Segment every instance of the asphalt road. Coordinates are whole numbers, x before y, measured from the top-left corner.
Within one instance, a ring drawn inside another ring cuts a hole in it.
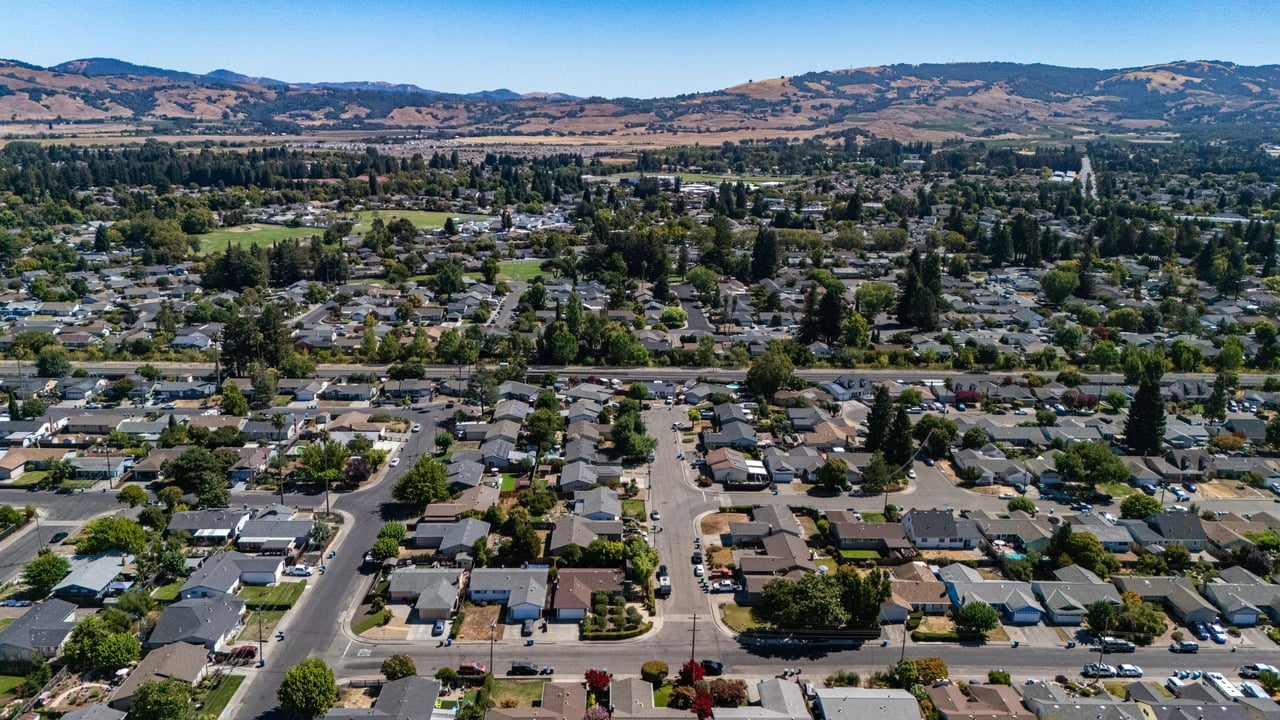
[[[300,602],[286,616],[279,628],[285,630],[285,641],[272,639],[265,648],[265,667],[251,671],[249,680],[235,698],[229,717],[239,720],[271,715],[277,706],[276,693],[285,670],[310,657],[328,657],[340,643],[342,615],[352,600],[363,595],[374,572],[362,566],[363,553],[372,546],[382,522],[388,519],[399,519],[398,506],[391,497],[391,488],[419,457],[435,450],[436,423],[451,414],[440,404],[433,404],[427,412],[386,410],[422,424],[422,432],[409,435],[408,443],[399,451],[400,465],[388,469],[378,484],[332,498],[333,508],[349,516],[334,544],[335,557],[328,561],[325,575],[312,577]]]

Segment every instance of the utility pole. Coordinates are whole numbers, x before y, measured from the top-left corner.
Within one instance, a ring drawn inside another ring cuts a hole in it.
[[[488,671],[492,674],[494,671],[494,649],[496,625],[496,621],[490,624],[490,647]]]
[[[257,613],[259,636],[259,654],[258,652],[260,666],[265,663],[265,642],[263,632],[263,619],[262,612],[260,609]]]
[[[695,661],[696,655],[696,641],[697,619],[697,611],[695,610],[693,614],[693,628],[691,634],[691,656],[690,660],[691,662]]]

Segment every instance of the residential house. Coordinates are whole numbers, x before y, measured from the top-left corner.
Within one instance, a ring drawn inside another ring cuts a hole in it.
[[[1238,565],[1220,570],[1219,577],[1203,586],[1203,593],[1206,599],[1219,609],[1229,625],[1240,627],[1253,627],[1260,622],[1280,623],[1280,586],[1263,579]]]
[[[559,620],[578,621],[582,620],[593,606],[593,593],[603,592],[612,597],[622,595],[625,584],[625,573],[622,569],[572,568],[562,568],[557,575],[551,605],[555,618]]]
[[[1163,540],[1162,545],[1174,544],[1181,545],[1191,552],[1196,553],[1205,549],[1207,538],[1201,518],[1197,515],[1189,512],[1171,511],[1164,511],[1147,517],[1147,523],[1151,529],[1158,533]]]
[[[965,573],[961,579],[946,579],[956,574],[943,574],[954,609],[958,610],[969,602],[983,602],[1000,611],[1005,621],[1012,624],[1038,624],[1042,620],[1044,609],[1036,598],[1030,583],[1000,580],[987,580],[981,577]],[[943,570],[959,569],[954,564]],[[966,570],[970,569],[961,565]]]
[[[971,549],[977,547],[980,536],[974,523],[964,518],[956,518],[951,510],[941,510],[935,509],[923,510],[914,508],[903,515],[902,524],[907,536],[918,549]]]
[[[1032,582],[1032,590],[1041,601],[1049,620],[1055,624],[1070,626],[1083,624],[1088,606],[1096,602],[1105,601],[1118,607],[1122,604],[1119,594],[1113,585],[1104,581],[1087,569],[1072,565],[1054,571],[1055,580]]]
[[[108,704],[113,709],[126,712],[130,710],[137,691],[145,683],[152,682],[177,681],[192,687],[198,684],[206,677],[209,667],[208,651],[202,647],[184,642],[176,642],[156,649],[147,654],[127,676],[111,695]]]
[[[153,394],[156,399],[162,402],[169,402],[177,400],[186,400],[203,399],[211,397],[217,393],[217,388],[214,383],[206,381],[159,381],[153,388]]]
[[[716,708],[713,713],[714,720],[812,720],[800,685],[777,677],[759,681],[756,685],[759,702],[745,706],[728,708]]]
[[[619,521],[604,521],[590,520],[574,515],[557,518],[550,537],[550,554],[556,557],[561,557],[570,546],[586,547],[595,540],[600,539],[612,541],[621,541],[623,537],[623,523]]]
[[[957,468],[962,472],[972,468],[971,472],[976,472],[975,485],[984,486],[998,484],[1020,487],[1026,486],[1031,480],[1024,464],[1018,461],[1008,459],[1004,452],[990,444],[980,449],[964,449],[956,451],[953,455],[953,460]]]
[[[943,684],[938,683],[928,689],[929,698],[943,720],[1007,720],[1036,720],[1036,715],[1023,707],[1021,695],[1012,687],[1005,685],[972,685],[967,693],[961,691],[959,685],[952,683]]]
[[[490,524],[482,519],[466,518],[454,523],[427,523],[421,522],[415,527],[414,544],[416,548],[436,550],[438,557],[452,560],[462,553],[470,553],[477,540],[487,537],[490,530]]]
[[[237,539],[253,513],[246,510],[223,508],[208,508],[199,510],[175,512],[170,519],[167,532],[185,532],[190,533],[195,544],[222,545]],[[153,449],[151,456],[163,451]]]
[[[951,606],[946,584],[940,581],[927,565],[921,562],[914,562],[891,567],[891,595],[890,602],[906,606],[910,611],[936,615],[944,614]]]
[[[447,720],[455,715],[437,707],[442,685],[440,680],[415,675],[383,683],[371,707],[365,708],[332,708],[319,717],[325,720]]]
[[[305,549],[310,541],[310,534],[314,526],[313,520],[302,520],[271,518],[263,519],[261,514],[258,519],[249,520],[243,526],[236,544],[238,549],[245,552],[286,555],[295,550]]]
[[[0,631],[0,662],[16,663],[56,657],[61,653],[63,645],[77,623],[74,614],[77,606],[63,600],[51,599],[31,606]]]
[[[81,604],[98,603],[107,596],[112,589],[117,577],[126,572],[132,575],[133,556],[120,551],[113,551],[91,556],[76,555],[70,558],[70,571],[52,590],[52,596]]]
[[[599,487],[589,490],[575,492],[573,511],[574,515],[590,520],[609,521],[621,520],[622,514],[621,499],[616,490],[606,487]]]
[[[494,602],[506,605],[508,618],[513,621],[539,618],[546,604],[548,587],[548,574],[545,568],[518,569],[514,568],[479,568],[471,572],[468,593],[471,600],[477,602]]]
[[[813,700],[813,712],[816,720],[840,720],[863,717],[879,720],[920,720],[920,709],[916,699],[908,690],[881,688],[840,687],[816,689]]]
[[[557,486],[560,492],[565,494],[582,492],[596,487],[600,480],[596,466],[583,461],[575,461],[563,466],[560,471],[557,482]]]
[[[209,651],[221,650],[232,644],[242,625],[245,608],[245,601],[233,595],[222,595],[214,597],[180,600],[165,607],[145,644],[145,648],[153,650],[176,642],[184,642],[203,647]]]
[[[1112,580],[1120,592],[1133,592],[1145,601],[1160,604],[1176,619],[1184,624],[1196,622],[1211,623],[1217,618],[1218,610],[1201,596],[1188,578],[1168,576],[1116,576]]]
[[[855,521],[853,522],[831,522],[830,527],[838,548],[845,550],[866,550],[879,553],[883,556],[909,557],[914,555],[914,548],[900,523],[876,523]]]
[[[234,594],[243,585],[259,586],[271,585],[279,581],[284,569],[284,560],[278,556],[268,556],[252,557],[236,551],[223,551],[210,557],[188,577],[179,592],[180,599],[209,598]]]
[[[815,479],[817,471],[826,461],[819,451],[806,445],[801,445],[786,451],[771,446],[765,450],[763,461],[772,482],[776,484],[786,484],[795,481],[810,483]]]
[[[407,602],[414,606],[409,618],[423,623],[449,619],[457,609],[462,582],[460,570],[447,568],[401,567],[392,572],[389,581],[389,599],[393,602]]]

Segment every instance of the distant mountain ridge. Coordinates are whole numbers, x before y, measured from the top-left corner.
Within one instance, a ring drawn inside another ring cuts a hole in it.
[[[438,136],[543,136],[581,141],[714,142],[724,139],[837,137],[850,132],[909,140],[1000,138],[1072,139],[1107,134],[1197,133],[1212,136],[1276,133],[1280,125],[1280,65],[1242,66],[1220,61],[1182,61],[1122,69],[1095,69],[1001,62],[899,65],[816,72],[749,82],[718,91],[663,98],[578,98],[554,92],[518,94],[506,88],[454,95],[412,85],[371,81],[294,83],[221,69],[203,75],[140,65],[112,58],[86,58],[44,68],[17,61],[0,61],[0,123],[72,121],[157,124],[225,133],[333,129],[407,129]]]

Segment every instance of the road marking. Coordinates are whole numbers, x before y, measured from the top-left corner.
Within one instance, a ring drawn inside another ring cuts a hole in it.
[[[349,640],[342,654],[342,657],[344,660],[346,656],[353,642],[353,641]]]

